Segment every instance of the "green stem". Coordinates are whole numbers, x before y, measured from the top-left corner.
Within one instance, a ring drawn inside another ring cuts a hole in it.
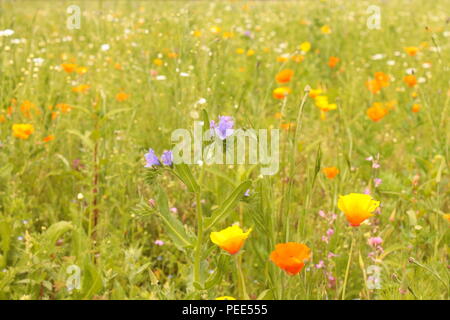
[[[244,276],[242,270],[240,261],[240,257],[236,256],[234,256],[236,267],[238,275],[238,281],[239,297],[245,300],[248,300],[249,298],[246,288]]]
[[[345,298],[346,289],[348,278],[351,261],[355,240],[354,231],[352,234],[352,240],[349,255],[346,270],[343,286],[342,293],[342,300],[346,299]]]
[[[194,271],[194,282],[196,282],[200,284],[200,268],[202,247],[203,237],[203,222],[201,200],[200,193],[199,191],[196,195],[197,218],[197,242],[195,250]]]

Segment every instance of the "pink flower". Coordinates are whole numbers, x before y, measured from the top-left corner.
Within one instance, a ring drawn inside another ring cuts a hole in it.
[[[175,207],[174,207],[170,208],[170,210],[171,212],[176,214],[177,212],[178,214],[178,209]]]
[[[375,178],[374,181],[374,186],[377,188],[380,184],[381,186],[382,181],[383,180],[379,178]]]
[[[368,239],[368,242],[370,246],[375,247],[380,245],[384,242],[383,241],[381,237],[372,237]]]
[[[320,260],[318,264],[315,265],[316,268],[319,269],[323,268],[325,265],[323,260]]]
[[[163,246],[164,245],[164,241],[160,240],[155,240],[154,244],[159,246]]]
[[[332,236],[334,234],[334,230],[331,228],[329,229],[328,229],[326,233],[328,237]]]
[[[328,237],[324,236],[322,236],[321,240],[324,242],[328,243],[328,239],[329,241]]]
[[[319,214],[320,217],[325,218],[326,216],[325,212],[322,210],[320,210],[318,214]]]
[[[148,202],[150,206],[154,208],[156,205],[156,201],[153,199],[149,199]]]
[[[333,253],[334,252],[329,252],[327,256],[329,260],[330,259],[333,258],[339,256]]]

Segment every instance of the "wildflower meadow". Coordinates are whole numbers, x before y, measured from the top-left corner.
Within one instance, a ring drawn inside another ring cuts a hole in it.
[[[57,0],[18,1],[0,0],[0,300],[124,300],[448,300],[450,291],[449,235],[450,215],[449,143],[450,137],[450,1],[442,0],[207,1]]]

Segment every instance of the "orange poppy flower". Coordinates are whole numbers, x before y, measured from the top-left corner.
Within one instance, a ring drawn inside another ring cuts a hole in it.
[[[277,99],[283,99],[289,95],[292,91],[289,87],[280,87],[275,89],[274,89],[273,93],[273,97]]]
[[[126,93],[122,91],[123,92],[119,92],[116,96],[116,100],[120,102],[122,102],[128,99],[129,98],[129,94]]]
[[[413,87],[417,84],[417,80],[415,76],[413,75],[408,75],[404,77],[403,80],[409,87]]]
[[[271,261],[275,263],[279,267],[291,275],[296,275],[301,271],[304,266],[306,261],[310,260],[310,248],[304,244],[292,242],[277,244],[274,251],[273,250],[270,256]]]
[[[42,141],[46,143],[51,141],[55,139],[55,136],[54,135],[50,135],[46,137],[44,137]]]
[[[412,112],[416,113],[420,111],[421,107],[421,105],[419,104],[413,104],[411,109],[412,111]]]
[[[332,179],[336,177],[339,173],[339,169],[335,167],[327,167],[323,169],[323,172],[328,179]]]
[[[76,64],[72,63],[65,63],[61,64],[61,66],[65,72],[70,73],[71,73],[76,70],[77,66]]]
[[[379,121],[380,120],[385,116],[386,116],[388,112],[387,108],[383,107],[384,106],[380,103],[375,102],[371,107],[367,109],[367,114],[370,119],[375,122]]]
[[[64,103],[60,103],[55,106],[56,108],[61,110],[61,112],[66,113],[70,112],[72,109],[73,108],[69,105]]]
[[[286,83],[290,81],[294,74],[294,71],[290,69],[287,69],[280,71],[276,76],[275,78],[278,83]]]
[[[374,80],[370,80],[365,83],[365,84],[369,91],[370,91],[374,94],[375,94],[381,91],[381,86],[378,81]]]
[[[334,68],[340,60],[338,57],[331,56],[329,59],[328,64],[330,68]]]
[[[383,88],[389,86],[389,82],[390,78],[389,75],[388,75],[383,72],[375,72],[374,76],[376,81],[377,81],[381,88]]]
[[[0,115],[0,123],[2,123],[6,122],[6,117],[4,115]]]

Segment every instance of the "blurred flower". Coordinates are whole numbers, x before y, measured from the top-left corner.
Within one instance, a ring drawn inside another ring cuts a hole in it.
[[[218,232],[211,232],[210,237],[211,241],[218,246],[224,250],[231,254],[236,254],[240,250],[244,243],[244,242],[248,237],[252,230],[251,227],[247,232],[243,232],[243,231],[238,225],[234,225]]]
[[[411,46],[409,47],[405,47],[404,49],[406,53],[410,56],[415,56],[419,50],[419,48],[417,47]]]
[[[412,112],[416,113],[420,111],[421,107],[421,105],[419,104],[413,104],[411,109],[412,111]]]
[[[328,64],[330,68],[334,68],[340,60],[338,57],[331,56],[329,59]]]
[[[287,69],[280,71],[276,76],[275,78],[277,82],[281,84],[282,83],[286,83],[290,81],[294,74],[294,71],[290,69]]]
[[[162,246],[165,244],[164,241],[160,240],[155,240],[154,243],[155,245]]]
[[[351,193],[344,196],[340,196],[338,202],[338,208],[343,211],[347,219],[352,226],[358,226],[364,221],[372,216],[374,211],[379,207],[380,202],[372,199],[370,195],[355,193]]]
[[[79,93],[85,93],[89,90],[91,86],[86,84],[82,84],[77,86],[76,86],[72,88],[72,92]]]
[[[230,116],[219,116],[219,123],[216,125],[215,121],[213,120],[210,121],[210,129],[212,129],[215,134],[222,140],[226,139],[227,137],[232,135],[234,131],[233,129],[234,123],[233,118]]]
[[[332,179],[336,177],[336,176],[339,172],[339,169],[335,167],[325,167],[323,170],[323,172],[328,179]]]
[[[313,98],[314,99],[318,96],[323,92],[322,89],[318,88],[319,89],[311,89],[309,92],[309,97]]]
[[[315,268],[320,269],[326,266],[325,265],[325,264],[323,260],[320,260],[318,264],[315,265]]]
[[[70,73],[72,73],[77,67],[77,65],[73,63],[64,63],[62,64],[61,65],[61,66],[65,72]]]
[[[154,150],[150,148],[148,152],[144,155],[146,162],[145,168],[151,168],[154,166],[160,165],[160,162],[155,154]]]
[[[372,237],[368,239],[368,244],[373,247],[376,247],[382,244],[383,242],[382,238],[380,237]]]
[[[327,25],[323,25],[320,29],[323,34],[330,34],[331,32],[331,28]]]
[[[160,66],[163,65],[163,61],[161,59],[157,58],[153,60],[153,64],[158,65],[156,66]]]
[[[409,87],[413,87],[417,84],[417,80],[415,76],[413,75],[408,75],[404,77],[403,80]]]
[[[55,137],[54,135],[51,135],[44,137],[42,141],[45,143],[52,141],[56,138]]]
[[[292,242],[277,244],[274,251],[273,250],[270,256],[271,261],[275,263],[279,267],[284,270],[290,275],[294,275],[300,272],[304,266],[305,262],[310,259],[310,248],[304,244]]]
[[[214,26],[210,28],[210,30],[213,34],[217,34],[220,33],[221,29],[221,28],[217,26]]]
[[[299,45],[299,49],[303,52],[306,53],[310,51],[311,47],[311,43],[307,41],[305,42],[304,42]]]
[[[13,134],[14,137],[25,140],[29,138],[29,137],[34,131],[34,126],[31,124],[13,124],[12,128]]]
[[[277,99],[283,99],[289,95],[292,91],[289,87],[280,87],[273,90],[273,97]]]
[[[368,117],[373,121],[376,122],[380,120],[388,114],[388,112],[387,108],[383,107],[381,103],[376,102],[369,108],[368,108],[366,112]]]
[[[381,185],[382,181],[383,180],[379,178],[375,178],[374,180],[374,184],[375,188],[379,187]]]
[[[126,93],[122,91],[116,94],[116,99],[118,102],[122,102],[128,99],[129,98],[129,94]]]
[[[443,215],[444,219],[445,219],[450,222],[450,212],[449,214],[445,214]]]
[[[172,166],[173,162],[173,155],[172,151],[168,150],[170,151],[164,151],[161,157],[161,160],[163,164],[168,166]]]
[[[85,67],[81,66],[82,67],[77,67],[75,70],[77,74],[78,72],[78,74],[82,75],[86,73],[87,73],[88,69],[89,68]]]
[[[108,44],[102,44],[100,48],[101,48],[102,51],[108,51],[110,49],[110,45]]]

